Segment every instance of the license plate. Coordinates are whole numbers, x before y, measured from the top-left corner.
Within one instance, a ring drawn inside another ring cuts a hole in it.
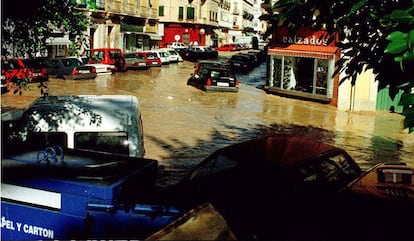
[[[240,66],[240,64],[238,63],[234,63],[234,66]]]
[[[229,83],[221,82],[217,82],[217,86],[223,86],[228,87],[229,85]]]
[[[139,63],[139,66],[145,66],[147,64],[143,63]]]
[[[91,72],[87,70],[86,70],[80,70],[79,73],[82,74],[86,74]]]
[[[33,73],[33,76],[38,77],[36,76],[40,76],[40,73]]]
[[[159,63],[157,62],[152,62],[152,64],[156,65],[157,64]]]

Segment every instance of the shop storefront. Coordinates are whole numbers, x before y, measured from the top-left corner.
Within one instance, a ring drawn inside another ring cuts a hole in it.
[[[294,96],[318,101],[331,104],[336,106],[338,98],[338,88],[339,76],[333,76],[335,69],[335,62],[340,58],[340,51],[335,45],[337,40],[335,34],[329,34],[325,31],[314,31],[309,28],[301,29],[294,34],[290,34],[287,28],[280,28],[273,36],[274,42],[268,49],[268,79],[265,88],[270,92],[283,95]]]

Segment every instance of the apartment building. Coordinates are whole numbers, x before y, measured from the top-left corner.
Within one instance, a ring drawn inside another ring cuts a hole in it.
[[[216,46],[233,41],[238,36],[251,35],[263,32],[260,28],[259,21],[261,0],[72,0],[80,11],[84,11],[89,18],[89,26],[86,33],[87,43],[81,47],[80,55],[94,48],[120,48],[125,52],[153,49],[163,47],[172,42],[181,42],[187,45],[194,44],[201,45]],[[55,47],[59,49],[60,45]]]
[[[161,35],[158,32],[158,4],[159,0],[72,0],[80,10],[84,11],[89,18],[89,26],[86,34],[88,42],[82,49],[80,54],[94,48],[120,48],[127,52],[131,51],[151,49],[156,47],[161,39]]]
[[[159,0],[159,26],[163,35],[160,45],[166,45],[172,42],[182,42],[188,45],[193,44],[214,46],[233,41],[236,36],[242,36],[248,33],[255,33],[259,32],[254,27],[254,6],[260,6],[260,1],[256,0]],[[259,16],[256,16],[257,23]]]

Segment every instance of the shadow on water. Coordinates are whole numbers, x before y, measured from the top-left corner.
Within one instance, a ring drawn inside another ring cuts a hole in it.
[[[159,183],[161,187],[172,185],[180,181],[193,167],[215,151],[226,146],[242,142],[248,140],[276,134],[292,134],[307,137],[329,144],[343,148],[337,140],[342,140],[347,139],[347,133],[335,132],[318,127],[308,126],[303,126],[292,124],[272,124],[268,126],[259,124],[242,127],[222,123],[220,130],[216,128],[211,132],[210,139],[198,139],[194,145],[189,145],[182,141],[176,138],[162,139],[150,135],[146,135],[146,141],[150,141],[162,148],[165,154],[161,157],[163,161],[160,164],[163,170]],[[356,151],[347,151],[356,161],[360,165],[361,169],[366,170],[376,164],[383,162],[387,163],[398,162],[400,153],[403,146],[401,142],[377,136],[373,136],[369,138],[362,136],[357,136],[353,135],[348,135],[349,139],[347,141],[355,143],[352,148]],[[362,147],[358,144],[362,142],[370,142],[370,144],[363,146],[369,146],[369,148]],[[348,142],[346,147],[351,147]]]

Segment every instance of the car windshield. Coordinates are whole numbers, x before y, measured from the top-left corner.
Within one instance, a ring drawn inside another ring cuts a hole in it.
[[[81,61],[75,58],[66,58],[61,60],[62,64],[66,67],[75,67],[79,66],[83,64]]]

